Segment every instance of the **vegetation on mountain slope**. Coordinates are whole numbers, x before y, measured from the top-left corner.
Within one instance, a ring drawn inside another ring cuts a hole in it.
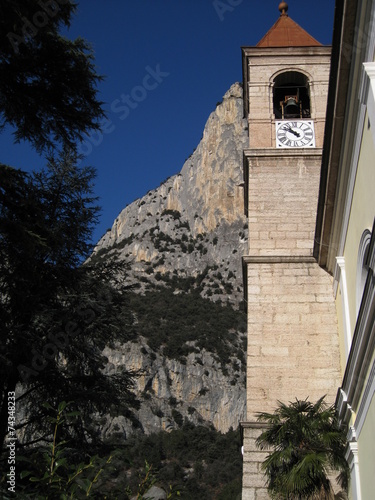
[[[192,352],[198,353],[203,349],[213,354],[224,370],[226,365],[233,363],[237,369],[241,365],[243,370],[245,365],[246,331],[245,313],[241,310],[237,310],[228,304],[224,305],[201,297],[199,293],[199,287],[194,288],[198,282],[194,279],[179,279],[173,275],[169,287],[147,292],[143,295],[134,293],[130,294],[130,307],[136,319],[134,327],[138,335],[147,339],[148,346],[154,351],[160,352],[166,357],[179,360],[184,363],[188,354]]]
[[[43,405],[47,412],[46,421],[53,431],[46,442],[22,451],[24,456],[18,457],[18,469],[17,487],[11,498],[40,498],[41,500],[51,498],[109,498],[113,500],[128,500],[138,494],[137,498],[142,498],[150,486],[154,484],[168,492],[171,500],[178,498],[185,500],[196,498],[203,500],[233,500],[240,497],[242,477],[242,464],[240,431],[231,429],[225,434],[220,433],[211,428],[190,425],[186,420],[181,429],[169,433],[163,432],[141,437],[133,436],[124,443],[118,442],[114,437],[99,446],[94,442],[85,450],[76,448],[73,441],[64,441],[64,435],[68,434],[67,429],[73,425],[78,416],[76,412],[70,412],[71,403],[61,402],[55,410],[48,402]],[[7,490],[5,474],[0,482],[0,493],[3,498],[10,498]]]
[[[120,453],[122,464],[127,463],[132,465],[127,471],[129,484],[134,492],[139,481],[139,473],[144,465],[144,458],[152,465],[157,475],[157,483],[167,490],[171,484],[175,490],[180,490],[180,499],[189,500],[196,498],[203,500],[235,500],[241,492],[242,478],[242,462],[240,434],[239,430],[231,430],[225,434],[203,427],[195,427],[185,423],[181,429],[167,433],[163,432],[140,438],[128,440],[126,448]],[[116,474],[121,477],[120,469]]]

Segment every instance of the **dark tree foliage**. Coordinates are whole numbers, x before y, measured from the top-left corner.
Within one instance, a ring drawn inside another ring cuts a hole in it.
[[[169,433],[161,432],[147,436],[130,438],[114,460],[115,469],[111,478],[108,478],[109,484],[119,487],[124,477],[134,494],[139,482],[139,472],[143,467],[145,458],[152,467],[157,479],[157,483],[167,491],[170,485],[181,493],[179,497],[183,500],[199,499],[204,500],[234,500],[240,497],[242,486],[242,463],[240,431],[230,429],[227,433],[223,434],[211,428],[195,427],[186,422],[182,428]]]
[[[113,410],[125,413],[134,400],[129,390],[132,382],[131,374],[127,371],[106,375],[103,348],[131,339],[131,319],[127,303],[125,285],[120,282],[113,286],[117,269],[82,265],[91,252],[90,237],[99,209],[92,195],[93,170],[89,167],[77,168],[77,156],[68,149],[58,161],[51,157],[47,169],[30,175],[0,164],[0,326],[1,330],[0,361],[0,443],[4,441],[7,419],[7,393],[22,384],[18,416],[25,415],[24,420],[17,422],[30,437],[37,428],[39,437],[43,437],[43,410],[38,410],[44,400],[54,403],[73,400],[83,416],[76,428],[78,437],[88,436],[95,426],[90,426],[92,412]]]
[[[44,428],[45,408],[40,403],[46,400],[55,405],[62,400],[74,401],[82,416],[72,431],[76,438],[90,437],[95,428],[91,415],[96,411],[127,412],[130,405],[135,403],[130,391],[132,379],[129,372],[106,374],[106,359],[102,353],[105,347],[130,338],[131,319],[121,283],[114,284],[119,273],[105,264],[83,265],[91,251],[90,240],[98,215],[98,208],[92,194],[93,168],[77,168],[76,144],[91,129],[98,129],[103,112],[97,97],[97,85],[102,78],[96,74],[91,47],[81,38],[70,40],[60,34],[62,29],[68,29],[77,4],[69,0],[0,0],[0,132],[7,124],[13,128],[16,141],[27,140],[40,153],[56,152],[48,158],[48,167],[38,173],[28,174],[0,164],[0,326],[1,330],[0,363],[0,447],[6,434],[7,394],[16,390],[18,399],[17,425],[23,429],[23,437],[43,439],[48,430]]]
[[[69,27],[71,18],[76,8],[75,4],[68,0],[0,0],[0,131],[7,124],[13,126],[16,141],[27,140],[40,152],[64,143],[72,147],[91,129],[99,129],[98,120],[103,117],[101,104],[97,99],[97,83],[102,79],[95,72],[91,48],[83,39],[69,40],[58,32],[63,27]]]
[[[281,499],[333,499],[333,490],[329,475],[338,472],[337,482],[347,492],[349,477],[349,468],[345,458],[346,436],[344,429],[339,427],[336,416],[335,407],[326,405],[322,396],[316,403],[312,403],[307,400],[297,400],[287,405],[280,402],[274,413],[259,413],[258,420],[265,423],[267,427],[258,438],[257,443],[261,449],[271,449],[270,453],[262,464],[268,481],[268,489],[273,497]]]

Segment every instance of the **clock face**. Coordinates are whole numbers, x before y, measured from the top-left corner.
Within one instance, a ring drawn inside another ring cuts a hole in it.
[[[280,121],[276,122],[276,146],[279,148],[296,148],[315,147],[315,139],[313,121]]]

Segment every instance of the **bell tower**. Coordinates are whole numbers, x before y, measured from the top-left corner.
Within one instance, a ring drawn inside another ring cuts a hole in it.
[[[243,438],[243,489],[242,500],[268,499],[265,480],[261,467],[267,453],[256,448],[256,440],[263,428],[257,420],[257,412],[273,412],[279,401],[287,403],[297,398],[315,401],[326,394],[326,402],[333,403],[340,383],[339,350],[336,316],[331,277],[320,268],[313,257],[314,236],[329,76],[331,48],[322,45],[289,17],[287,3],[281,2],[279,6],[280,17],[256,46],[242,48],[244,103],[244,112],[248,121],[249,135],[249,146],[244,152],[245,210],[248,217],[249,237],[248,253],[243,258],[243,262],[248,325],[247,366],[247,418],[241,425]]]
[[[254,148],[288,148],[322,147],[323,140],[331,49],[319,43],[288,16],[288,5],[284,1],[279,5],[280,17],[255,47],[242,47],[242,54],[245,114],[249,122],[249,147]],[[302,123],[308,124],[308,130]],[[297,121],[297,126],[291,124]]]

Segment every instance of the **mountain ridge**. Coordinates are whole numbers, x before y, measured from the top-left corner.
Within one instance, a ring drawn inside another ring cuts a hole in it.
[[[245,328],[240,304],[243,299],[241,257],[247,248],[247,221],[244,214],[244,199],[242,165],[243,149],[248,145],[247,124],[243,116],[242,87],[236,82],[224,95],[223,100],[209,116],[200,143],[184,164],[181,171],[123,209],[110,229],[99,241],[91,258],[93,262],[104,260],[116,260],[122,269],[128,283],[143,300],[133,300],[133,305],[150,317],[149,324],[139,326],[138,343],[131,342],[107,353],[109,363],[107,368],[111,373],[124,366],[144,373],[135,381],[135,391],[142,404],[134,416],[143,432],[148,433],[180,427],[185,419],[196,424],[212,425],[223,432],[236,427],[245,414],[245,362],[244,358]],[[200,323],[202,331],[194,332],[195,324],[186,324],[182,313],[180,321],[185,337],[178,334],[179,326],[168,315],[168,311],[176,307],[194,317],[194,310],[201,311],[212,302],[222,305],[222,309],[211,312],[215,317],[226,311],[234,326],[229,323],[223,329],[209,317],[205,318],[206,323]],[[105,434],[118,429],[127,435],[133,431],[134,423],[125,417],[118,417],[102,427]],[[156,306],[157,294],[164,294],[165,300]],[[240,320],[231,317],[233,309]],[[219,355],[227,349],[227,356]],[[140,314],[132,310],[135,318]]]

